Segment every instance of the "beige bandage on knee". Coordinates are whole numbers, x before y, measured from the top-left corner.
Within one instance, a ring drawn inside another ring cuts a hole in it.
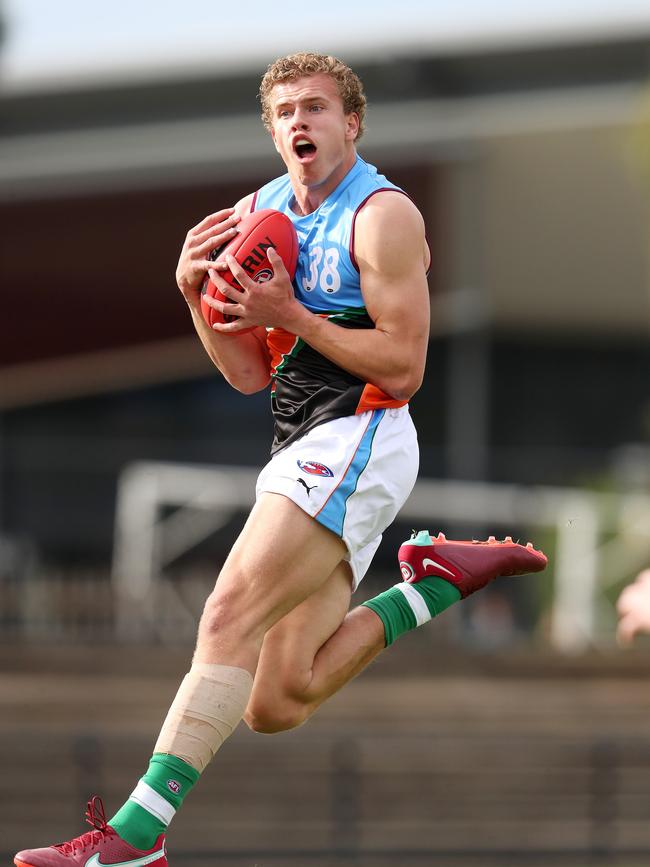
[[[245,669],[206,663],[194,663],[182,682],[163,724],[154,752],[171,754],[183,760],[200,772],[204,770],[215,754],[243,717],[253,685],[253,677]]]

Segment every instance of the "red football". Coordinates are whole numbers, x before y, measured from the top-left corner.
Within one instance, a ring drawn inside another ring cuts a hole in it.
[[[279,211],[272,209],[264,209],[252,213],[242,219],[237,226],[237,234],[226,244],[212,251],[209,257],[212,261],[222,261],[228,253],[232,255],[254,281],[261,283],[273,278],[273,271],[266,252],[272,246],[282,259],[291,279],[293,279],[296,269],[298,253],[298,241],[296,231],[290,218]],[[202,297],[201,306],[203,317],[210,327],[216,323],[230,322],[240,318],[229,314],[223,315],[203,301],[203,296],[207,295],[222,301],[228,300],[206,275],[201,290]],[[228,283],[237,287],[237,282],[229,269],[219,272]],[[243,334],[245,330],[236,333]]]

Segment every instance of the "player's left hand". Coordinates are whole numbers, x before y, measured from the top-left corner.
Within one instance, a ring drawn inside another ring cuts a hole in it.
[[[222,313],[241,317],[233,322],[225,323],[214,323],[213,330],[224,333],[235,333],[251,326],[277,327],[292,331],[292,325],[305,309],[295,298],[292,282],[281,258],[272,247],[268,249],[267,255],[275,275],[271,279],[263,283],[253,281],[233,256],[227,256],[225,265],[221,266],[220,271],[227,267],[238,282],[239,287],[235,287],[226,282],[216,268],[210,269],[208,273],[213,283],[228,299],[227,303],[204,295],[204,301]]]
[[[629,645],[638,632],[650,632],[650,569],[646,569],[639,574],[634,582],[625,587],[618,600],[617,607],[619,618],[617,637],[620,644]]]

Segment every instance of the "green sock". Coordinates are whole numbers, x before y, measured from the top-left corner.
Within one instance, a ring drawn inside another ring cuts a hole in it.
[[[461,598],[460,591],[446,580],[435,576],[427,577],[416,583],[400,583],[362,604],[374,611],[381,618],[385,632],[385,647],[389,646],[401,635],[428,621],[439,614]]]
[[[126,842],[139,849],[151,849],[160,834],[164,832],[186,796],[199,778],[199,772],[187,763],[173,755],[157,753],[151,757],[148,769],[129,798],[108,823]]]

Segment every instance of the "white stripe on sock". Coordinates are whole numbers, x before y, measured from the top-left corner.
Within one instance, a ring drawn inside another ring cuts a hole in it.
[[[404,582],[394,585],[405,597],[416,619],[416,625],[419,626],[431,620],[431,615],[424,599],[420,593],[409,583]]]
[[[133,801],[146,810],[168,826],[177,811],[170,803],[146,783],[141,779],[134,790],[129,797],[129,800]]]

